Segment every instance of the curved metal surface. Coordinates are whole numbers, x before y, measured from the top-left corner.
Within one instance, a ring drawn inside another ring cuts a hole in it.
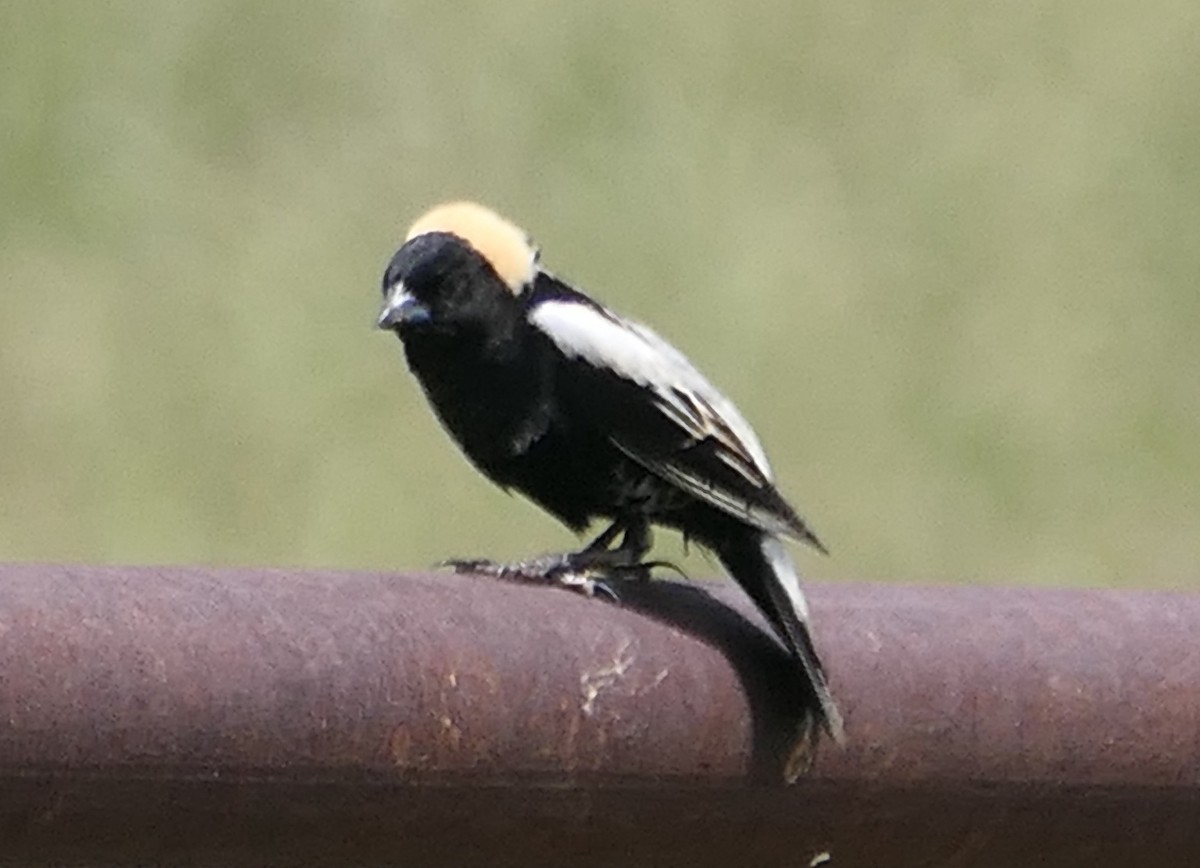
[[[821,647],[847,718],[849,746],[822,750],[813,776],[789,788],[779,784],[779,761],[789,739],[794,684],[785,658],[732,588],[659,582],[629,586],[620,607],[558,591],[453,575],[416,576],[259,570],[0,565],[0,860],[15,864],[384,864],[724,864],[799,865],[827,850],[835,865],[1007,865],[1036,856],[1049,865],[1200,863],[1200,597],[1163,593],[817,584],[811,593]]]

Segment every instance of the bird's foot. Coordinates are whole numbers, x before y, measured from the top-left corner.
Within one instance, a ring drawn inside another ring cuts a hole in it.
[[[522,583],[553,584],[574,590],[589,597],[601,596],[618,603],[620,598],[614,587],[614,583],[649,580],[653,568],[661,566],[675,567],[664,562],[632,562],[611,550],[586,549],[578,552],[543,555],[513,563],[503,563],[485,559],[453,559],[444,561],[439,565],[452,568],[456,573],[475,573]]]

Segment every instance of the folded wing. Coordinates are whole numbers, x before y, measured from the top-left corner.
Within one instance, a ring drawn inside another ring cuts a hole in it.
[[[536,289],[529,308],[529,320],[568,358],[563,385],[585,404],[589,418],[608,432],[612,442],[635,462],[691,495],[762,530],[821,545],[774,486],[771,468],[758,437],[737,409],[681,353],[646,326],[622,318],[545,274],[546,283]]]

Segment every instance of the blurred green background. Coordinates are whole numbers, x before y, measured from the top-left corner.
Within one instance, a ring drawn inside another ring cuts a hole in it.
[[[831,559],[802,554],[802,569],[821,577],[1057,584],[1195,586],[1200,547],[1200,7],[1194,0],[918,3],[401,3],[77,2],[0,4],[0,559],[419,568],[449,554],[515,557],[574,544],[565,528],[479,478],[439,429],[391,336],[373,330],[380,273],[411,220],[436,200],[467,196],[492,204],[535,234],[549,267],[671,338],[737,401],[765,440],[783,487],[832,549]],[[660,555],[679,557],[679,541],[660,534]]]

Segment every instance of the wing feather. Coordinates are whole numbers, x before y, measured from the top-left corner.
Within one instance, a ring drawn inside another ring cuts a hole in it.
[[[552,296],[533,300],[528,319],[569,359],[590,369],[587,387],[594,391],[598,384],[608,383],[614,392],[631,384],[641,391],[637,399],[654,407],[664,425],[635,424],[639,415],[612,410],[605,418],[612,442],[631,459],[668,482],[727,513],[764,530],[812,541],[812,534],[774,487],[772,471],[759,439],[737,408],[708,381],[685,356],[646,326],[621,317],[557,282]],[[602,413],[622,403],[595,395],[594,413]]]

